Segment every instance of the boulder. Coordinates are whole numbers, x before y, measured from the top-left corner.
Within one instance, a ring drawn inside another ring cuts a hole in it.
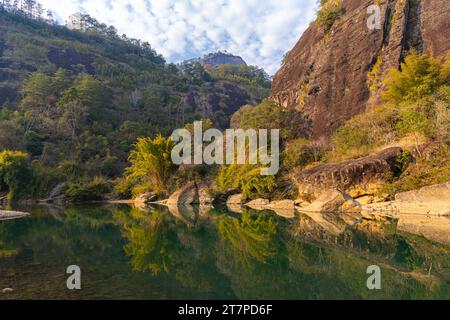
[[[210,192],[211,188],[211,184],[207,183],[203,183],[198,185],[199,203],[202,205],[210,205],[214,203],[215,199],[211,194]]]
[[[29,213],[12,211],[6,211],[0,210],[0,221],[3,220],[9,220],[21,218],[31,215]]]
[[[341,212],[345,212],[345,210],[354,209],[355,207],[359,207],[354,200],[349,195],[345,194],[340,191],[334,189],[328,191],[324,193],[315,201],[310,205],[301,209],[301,211],[306,212],[336,213]]]
[[[379,153],[355,160],[334,164],[329,164],[302,171],[295,172],[292,176],[293,183],[298,187],[300,197],[308,201],[315,199],[328,190],[332,188],[338,189],[350,195],[351,197],[356,198],[361,196],[374,194],[382,185],[386,183],[386,177],[393,174],[398,173],[397,159],[402,152],[401,148],[394,147],[384,150]]]
[[[60,201],[64,200],[65,197],[64,192],[65,188],[66,190],[67,183],[61,183],[52,189],[47,198],[40,201],[40,202],[49,203],[53,202]]]
[[[234,194],[236,195],[231,195],[228,199],[226,203],[228,204],[226,205],[242,205],[243,203],[243,195],[241,194]]]
[[[281,200],[279,201],[275,201],[269,202],[271,203],[266,206],[269,209],[282,209],[291,210],[295,210],[295,201],[291,200]]]
[[[158,198],[158,196],[156,194],[149,192],[140,195],[134,199],[134,204],[138,207],[142,207],[146,206],[151,203],[156,201]]]
[[[189,183],[184,187],[179,190],[170,196],[166,203],[168,205],[188,205],[199,204],[199,194],[197,185],[194,183]]]
[[[450,182],[447,183],[429,186],[416,190],[408,192],[400,193],[395,196],[395,205],[401,213],[433,214],[436,215],[450,215]]]
[[[251,207],[251,208],[254,207],[258,208],[263,207],[267,207],[265,206],[269,205],[270,201],[266,199],[255,199],[257,200],[253,200],[247,203],[246,206]]]

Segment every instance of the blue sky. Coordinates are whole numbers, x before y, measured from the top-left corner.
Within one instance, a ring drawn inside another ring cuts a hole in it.
[[[121,33],[147,41],[170,62],[177,62],[219,50],[226,50],[231,53],[240,55],[250,64],[264,67],[269,74],[274,74],[279,67],[284,53],[292,48],[308,25],[314,18],[317,0],[94,0],[39,0],[43,5],[54,12],[60,22],[64,22],[69,15],[78,11],[86,13],[109,25],[114,25]]]

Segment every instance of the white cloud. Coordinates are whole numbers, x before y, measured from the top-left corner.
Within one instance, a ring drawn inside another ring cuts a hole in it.
[[[43,5],[54,12],[60,22],[64,22],[69,15],[78,11],[84,12],[109,25],[114,25],[121,33],[147,41],[170,62],[174,62],[203,55],[203,54],[219,50],[224,50],[242,56],[249,64],[263,66],[269,74],[274,74],[279,67],[283,54],[293,47],[314,16],[317,0],[132,0],[63,0],[39,0]]]

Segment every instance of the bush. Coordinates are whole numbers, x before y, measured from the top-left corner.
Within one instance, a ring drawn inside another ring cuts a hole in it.
[[[406,161],[403,157],[403,161],[399,161],[399,165],[403,163],[403,173],[397,177],[392,177],[391,182],[383,187],[380,191],[380,196],[386,196],[392,201],[397,193],[405,192],[418,189],[426,186],[443,183],[450,181],[450,148],[443,142],[438,154],[436,154],[430,159],[425,159],[421,158],[417,159],[416,163],[406,166]]]
[[[261,175],[261,167],[254,165],[239,165],[236,164],[222,167],[217,178],[217,191],[224,193],[231,189],[237,189],[242,190],[243,198],[248,199],[266,197],[276,188],[276,180],[274,176],[265,176]]]
[[[31,190],[30,182],[32,175],[30,164],[29,155],[23,152],[17,151],[4,151],[0,153],[0,191],[8,191],[8,199],[13,200],[25,195]]]
[[[80,201],[88,201],[101,200],[104,196],[112,191],[111,184],[106,180],[102,178],[98,177],[91,181],[85,182],[69,183],[65,192],[65,195],[73,201],[77,202]]]
[[[265,129],[269,130],[274,129],[280,129],[280,134],[283,141],[291,140],[296,138],[308,136],[308,122],[302,113],[295,110],[284,108],[270,100],[266,100],[257,106],[244,106],[232,116],[231,123],[231,127],[237,129],[256,129],[254,130]]]
[[[341,0],[321,0],[321,7],[317,13],[317,17],[316,22],[321,29],[326,33],[330,31],[335,22],[344,12],[343,8],[341,6]]]
[[[297,167],[305,167],[312,163],[319,162],[324,157],[327,146],[324,141],[310,141],[304,138],[300,138],[288,142],[282,154],[282,161],[284,169],[289,170],[293,169]]]
[[[154,139],[148,138],[139,138],[132,151],[129,158],[131,165],[127,170],[128,175],[127,176],[128,179],[139,179],[146,178],[150,179],[153,191],[158,192],[166,191],[168,187],[167,184],[168,180],[175,169],[171,159],[171,154],[172,150],[175,146],[175,142],[170,138],[166,139],[161,135],[160,135]]]
[[[429,96],[438,91],[440,86],[450,84],[449,70],[450,60],[450,54],[447,55],[443,63],[436,59],[423,54],[419,54],[414,52],[405,58],[405,62],[401,64],[401,70],[391,69],[389,73],[383,81],[387,89],[382,93],[382,97],[385,102],[397,104],[404,103],[411,103],[423,98]]]

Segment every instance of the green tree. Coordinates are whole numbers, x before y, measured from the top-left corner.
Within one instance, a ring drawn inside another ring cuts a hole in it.
[[[404,135],[409,133],[413,134],[414,138],[415,146],[417,151],[420,154],[419,144],[421,135],[425,134],[425,130],[428,128],[429,122],[423,113],[416,110],[412,108],[404,109],[400,114],[401,120],[398,122],[396,127],[400,134]]]
[[[309,135],[308,134],[308,123],[303,114],[295,110],[284,108],[270,100],[266,100],[256,106],[252,106],[248,105],[243,107],[232,116],[231,123],[231,128],[252,129],[265,129],[269,130],[274,129],[280,129],[281,138],[285,141]]]
[[[23,98],[21,103],[23,107],[30,108],[39,108],[48,105],[50,97],[52,93],[52,79],[40,71],[32,74],[25,80],[24,85],[22,91]]]
[[[224,166],[222,167],[217,178],[217,191],[224,193],[231,189],[237,189],[241,190],[244,198],[252,198],[268,196],[276,187],[276,180],[274,176],[265,176],[261,175],[261,168],[257,165],[248,164],[244,165],[232,164],[234,165]]]
[[[167,191],[167,182],[171,175],[174,171],[175,167],[171,159],[171,154],[172,150],[175,146],[175,142],[170,138],[166,139],[162,135],[158,135],[155,139],[147,138],[138,138],[137,142],[131,152],[129,159],[131,166],[127,170],[128,178],[135,179],[146,178],[150,178],[154,192],[160,192]]]

